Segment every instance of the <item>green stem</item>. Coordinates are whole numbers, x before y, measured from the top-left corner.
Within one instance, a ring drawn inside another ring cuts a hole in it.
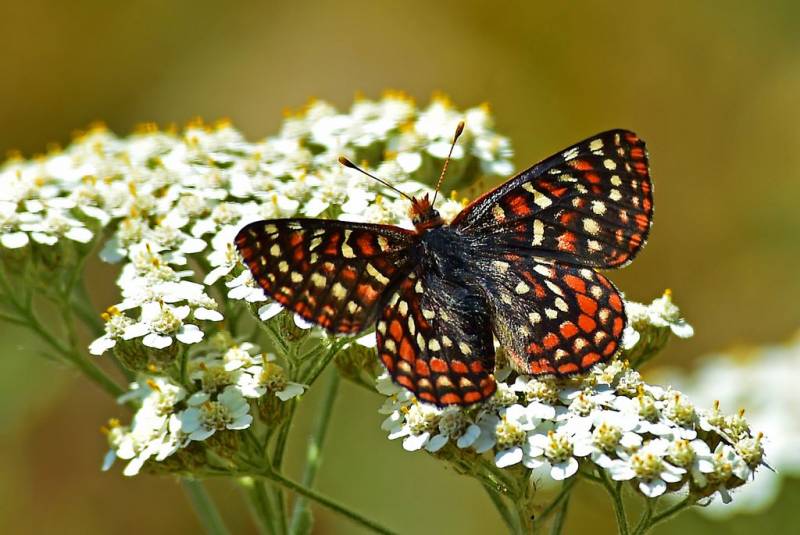
[[[629,535],[629,528],[621,492],[621,484],[614,485],[610,482],[607,475],[601,470],[600,475],[601,481],[603,485],[607,490],[612,498],[612,502],[618,525],[618,531],[619,535]]]
[[[270,492],[265,482],[260,480],[252,481],[252,486],[250,490],[250,500],[255,512],[255,517],[258,522],[260,531],[264,533],[268,533],[272,535],[283,535],[280,524],[283,514],[276,506],[273,492]]]
[[[221,516],[213,501],[206,491],[201,482],[190,479],[182,479],[181,484],[205,532],[210,535],[227,535],[230,533],[225,525]]]
[[[262,500],[262,495],[255,491],[255,482],[250,478],[244,478],[248,481],[242,484],[243,493],[246,495],[248,507],[252,518],[256,525],[257,530],[260,535],[276,535],[271,522],[273,516],[271,512],[269,503],[266,499]]]
[[[695,503],[690,496],[657,514],[651,516],[646,524],[641,525],[640,529],[637,530],[637,534],[645,534],[656,525],[674,516]]]
[[[536,520],[538,522],[542,522],[556,510],[556,509],[563,501],[568,500],[573,487],[578,481],[578,477],[572,477],[564,481],[561,489],[556,497],[537,515]]]
[[[633,530],[634,535],[644,534],[648,528],[651,519],[653,514],[653,509],[655,505],[657,499],[650,499],[645,496],[645,507],[643,511],[639,521],[636,526]]]
[[[563,498],[560,500],[561,504],[557,511],[551,530],[551,535],[559,535],[562,533],[571,494],[568,489],[571,489],[571,484],[568,488],[566,481],[562,492]],[[576,477],[571,479],[577,479]]]
[[[313,426],[312,433],[309,439],[306,457],[306,464],[302,479],[302,485],[311,489],[322,461],[321,452],[328,428],[339,386],[340,380],[338,371],[334,370],[331,374]],[[294,505],[291,519],[289,532],[293,534],[299,534],[303,517],[309,515],[307,499],[299,496]]]
[[[510,533],[520,533],[521,529],[519,525],[518,520],[511,511],[503,499],[502,495],[494,489],[491,485],[483,481],[481,483],[484,489],[489,496],[496,509],[502,518]]]
[[[264,472],[263,476],[274,481],[283,487],[309,499],[323,506],[348,518],[358,524],[377,533],[390,535],[395,533],[373,521],[327,497],[301,485],[275,472]]]

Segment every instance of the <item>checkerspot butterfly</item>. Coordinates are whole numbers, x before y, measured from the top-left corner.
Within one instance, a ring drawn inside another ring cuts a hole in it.
[[[617,353],[626,321],[622,298],[612,283],[595,269],[620,267],[630,262],[646,241],[654,208],[645,145],[632,131],[614,130],[595,135],[529,168],[472,202],[449,225],[444,222],[428,197],[410,198],[413,231],[394,226],[315,219],[274,219],[247,224],[234,241],[254,277],[269,296],[307,320],[335,333],[354,334],[375,326],[378,356],[395,381],[422,400],[439,405],[469,405],[491,396],[496,388],[493,372],[495,357],[493,337],[498,339],[516,370],[524,374],[561,376],[579,373]],[[346,166],[361,170],[346,159],[339,159]],[[453,139],[454,145],[463,127],[462,122]]]

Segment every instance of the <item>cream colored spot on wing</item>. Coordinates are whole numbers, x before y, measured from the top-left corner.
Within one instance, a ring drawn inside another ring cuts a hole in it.
[[[579,273],[582,277],[587,280],[593,280],[593,274],[592,270],[586,268],[582,268]]]
[[[425,339],[422,333],[417,333],[416,339],[418,347],[420,348],[424,348],[425,346]]]
[[[550,291],[559,296],[563,296],[563,290],[557,285],[549,280],[544,280],[545,284],[548,288]]]
[[[526,293],[530,291],[530,287],[524,282],[520,281],[516,286],[514,290],[517,294],[521,295]]]
[[[390,306],[395,306],[397,303],[400,297],[398,293],[394,293],[391,298],[388,304]]]
[[[500,298],[503,303],[510,305],[513,301],[511,295],[506,292],[501,292],[500,294]]]
[[[600,243],[596,240],[589,239],[588,241],[587,239],[587,246],[590,251],[596,252],[602,250],[602,247]]]
[[[602,322],[605,323],[607,322],[610,316],[610,310],[605,308],[602,308],[598,314],[598,315]]]
[[[331,292],[334,297],[339,300],[343,299],[347,294],[347,290],[341,283],[337,282],[332,286]]]
[[[354,301],[349,301],[347,305],[347,309],[351,314],[355,314],[361,306],[356,302]]]
[[[546,208],[552,204],[551,200],[541,192],[535,189],[531,183],[525,183],[522,187],[527,191],[534,195],[534,203],[541,208]]]
[[[342,255],[346,258],[354,258],[355,256],[354,252],[351,246],[347,243],[352,232],[352,231],[348,230],[344,230],[344,237],[343,242],[341,247]]]
[[[281,255],[281,250],[280,246],[276,243],[277,244],[273,244],[270,248],[270,253],[272,256],[276,256],[276,257]]]
[[[602,215],[605,214],[606,210],[607,210],[604,201],[595,200],[591,202],[592,206],[591,208],[594,213],[598,215]]]
[[[503,209],[498,205],[494,205],[492,209],[492,212],[496,220],[501,222],[501,221],[505,220],[505,213]]]
[[[311,251],[315,250],[322,242],[323,241],[321,237],[316,237],[315,239],[314,237],[310,243],[309,248],[310,252]]]
[[[470,346],[467,344],[463,342],[459,342],[458,346],[460,350],[464,355],[468,355],[472,354],[472,350]]]
[[[377,269],[370,263],[366,263],[366,269],[369,274],[379,282],[384,285],[386,285],[391,281],[386,277]]]
[[[288,262],[284,261],[280,261],[278,265],[279,271],[284,273],[289,271],[289,267]]]
[[[267,273],[267,277],[270,281],[270,282],[274,283],[276,282],[276,278],[274,274],[272,273]]]
[[[533,269],[534,271],[543,276],[548,278],[552,278],[553,274],[553,272],[552,268],[539,264],[537,264]]]
[[[384,342],[384,347],[392,353],[396,353],[396,343],[391,338],[387,338]]]
[[[557,361],[561,360],[569,356],[568,352],[562,349],[557,349],[554,356],[556,360]]]
[[[538,246],[542,244],[544,237],[544,225],[541,220],[535,219],[533,223],[533,239],[532,246]]]
[[[294,272],[294,271],[290,273],[290,278],[293,283],[298,283],[302,281],[303,279],[303,275],[298,272]]]
[[[588,345],[588,341],[586,339],[578,337],[573,343],[573,347],[576,352],[580,351],[581,350]]]
[[[424,290],[423,286],[420,280],[415,285],[415,292],[419,294],[422,294]]]
[[[613,175],[610,180],[611,184],[614,186],[619,187],[622,183],[621,177],[617,175]]]
[[[398,310],[402,316],[406,316],[408,312],[408,303],[403,300],[398,303]]]
[[[435,339],[431,339],[428,344],[428,348],[432,351],[439,351],[441,348],[439,341]]]
[[[435,318],[436,314],[435,311],[423,308],[422,311],[423,317],[429,320]]]
[[[442,345],[447,348],[451,348],[453,344],[451,339],[450,338],[446,336],[442,336],[441,341],[442,339]]]
[[[548,319],[554,319],[558,316],[558,312],[556,310],[549,308],[545,308],[544,312]]]
[[[259,261],[262,266],[266,266],[267,265],[267,261],[266,257],[262,256],[263,257],[260,257]]]
[[[616,162],[614,160],[610,159],[605,159],[603,163],[604,167],[609,170],[615,170],[617,166]]]
[[[414,321],[413,315],[409,315],[408,318],[408,323],[407,321],[409,331],[412,336],[416,334],[416,325]]]
[[[268,224],[264,226],[264,232],[268,234],[274,234],[278,232],[278,228],[274,225],[272,224]]]
[[[609,194],[609,198],[614,201],[619,201],[622,197],[621,193],[616,189],[612,189],[610,193]]]
[[[380,320],[377,324],[377,331],[381,333],[381,334],[385,334],[387,326],[386,327],[386,322],[382,320]]]
[[[589,149],[592,151],[600,150],[603,146],[603,141],[600,139],[596,139],[592,141],[591,141],[589,145]]]
[[[379,247],[382,251],[386,251],[389,247],[388,239],[386,237],[379,235],[377,240],[378,242]]]
[[[411,367],[409,363],[403,360],[399,360],[397,363],[397,368],[406,374],[410,374],[411,372]]]
[[[595,235],[600,231],[600,227],[598,223],[594,219],[588,218],[583,218],[583,224],[584,230],[590,234]]]
[[[565,161],[568,161],[575,158],[578,155],[579,149],[576,147],[564,152],[563,155],[562,155]]]
[[[590,289],[590,294],[597,299],[599,299],[603,296],[603,291],[601,287],[597,285],[593,285]]]
[[[508,270],[509,266],[509,264],[508,263],[503,261],[496,260],[492,262],[492,264],[496,269],[502,273],[504,273]]]
[[[563,299],[559,297],[560,298],[556,298],[554,302],[557,308],[562,311],[565,312],[569,309],[568,305]]]
[[[540,322],[542,318],[540,314],[536,312],[531,312],[533,313],[529,313],[528,318],[531,324],[535,325]]]

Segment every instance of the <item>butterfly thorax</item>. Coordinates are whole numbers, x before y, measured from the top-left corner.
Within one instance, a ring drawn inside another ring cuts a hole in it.
[[[442,225],[425,231],[421,236],[419,244],[420,248],[419,265],[422,269],[436,274],[443,279],[462,284],[472,279],[470,272],[470,256],[469,251],[473,249],[469,238],[448,225]]]
[[[425,196],[419,199],[413,198],[409,214],[418,233],[422,233],[429,229],[442,226],[444,222],[438,211],[434,209],[427,193]]]

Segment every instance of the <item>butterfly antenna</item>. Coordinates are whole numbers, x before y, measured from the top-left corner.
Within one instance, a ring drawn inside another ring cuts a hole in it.
[[[460,121],[456,128],[448,155],[445,161],[439,178],[437,183],[433,200],[431,204],[432,206],[434,205],[440,189],[443,180],[451,157],[456,143],[458,139],[463,132],[465,125],[464,121]]]
[[[339,163],[344,166],[358,171],[375,180],[390,189],[396,192],[407,199],[413,203],[413,199],[408,195],[390,184],[384,180],[379,178],[364,170],[343,156],[340,156],[338,159]]]

